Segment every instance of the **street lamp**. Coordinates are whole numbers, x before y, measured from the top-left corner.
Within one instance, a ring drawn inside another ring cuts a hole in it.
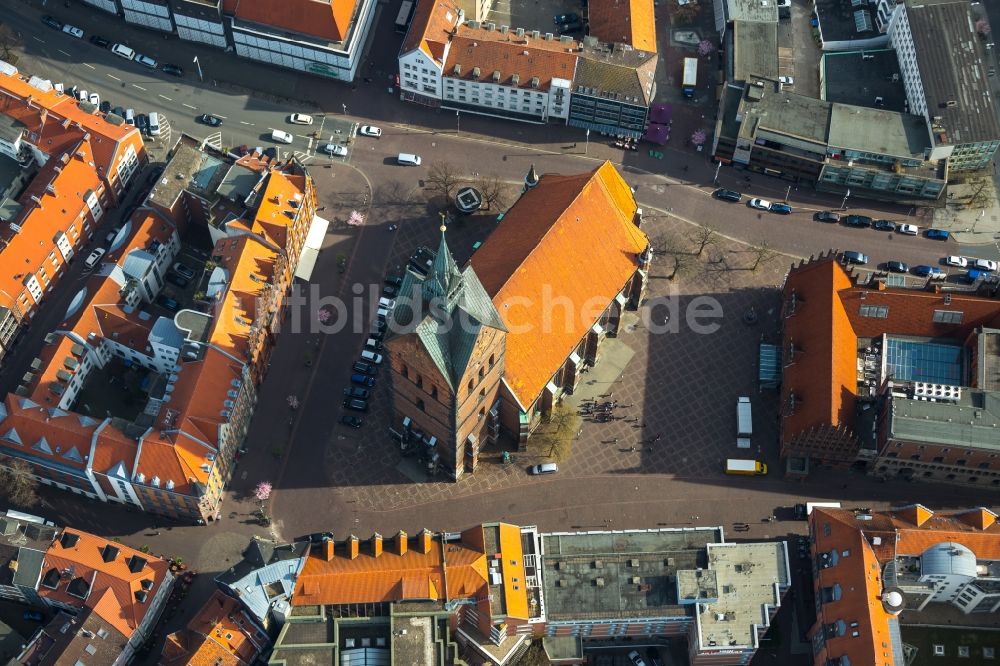
[[[456,134],[460,136],[460,111],[456,109]]]
[[[713,179],[713,185],[717,184],[717,182],[722,164],[722,163],[723,162],[719,161],[717,162],[717,166]]]
[[[347,110],[346,103],[342,103],[342,107],[343,113],[346,117],[347,114]]]
[[[585,155],[589,154],[589,141],[590,129],[588,128],[585,133],[586,140],[585,147]]]
[[[786,195],[785,196],[784,201],[787,205],[789,198],[791,189],[791,185],[789,185],[786,191]]]
[[[198,56],[194,56],[193,62],[197,65],[198,74],[200,82],[203,82],[203,74],[202,70]]]
[[[851,192],[849,188],[848,188],[843,199],[841,207],[840,206],[841,210],[846,210],[847,209],[846,204]]]

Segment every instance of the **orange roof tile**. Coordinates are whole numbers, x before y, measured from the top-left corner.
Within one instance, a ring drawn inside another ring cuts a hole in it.
[[[918,527],[922,525],[934,515],[932,511],[920,504],[914,504],[895,510],[895,515],[909,522]]]
[[[168,564],[165,560],[91,534],[71,528],[65,528],[62,535],[46,550],[42,584],[38,588],[40,596],[77,607],[88,607],[125,636],[130,637],[143,620],[157,591],[168,580]],[[44,576],[53,572],[71,572],[59,579],[57,587],[53,589],[44,583]],[[77,585],[86,595],[74,595],[66,591],[77,581],[83,581]],[[142,570],[132,571],[129,562],[144,562]],[[67,534],[79,537],[74,544],[68,541]],[[146,600],[139,601],[137,594]]]
[[[589,34],[595,36],[602,41],[607,42],[627,44],[638,50],[657,53],[654,7],[653,0],[592,0],[588,7]]]
[[[253,663],[269,643],[266,636],[256,622],[242,607],[239,601],[216,590],[184,630],[169,634],[159,663],[163,666],[246,666]]]
[[[575,72],[576,54],[568,50],[576,44],[563,44],[558,41],[547,42],[535,40],[528,49],[523,44],[496,39],[501,33],[479,29],[467,29],[463,27],[453,39],[447,55],[444,71],[446,77],[463,80],[496,83],[500,85],[532,89],[532,78],[539,78],[538,90],[548,90],[553,78],[561,78],[571,82]],[[518,84],[513,83],[513,75],[518,75]],[[474,75],[475,67],[479,69],[478,77]],[[499,72],[499,79],[494,78],[494,72]],[[457,65],[459,73],[454,73]]]
[[[416,3],[416,7],[411,24],[400,51],[404,53],[417,49],[440,64],[444,63],[451,30],[455,27],[458,17],[458,9],[450,1],[440,0],[423,0]]]
[[[52,407],[44,407],[27,398],[22,398],[10,392],[4,400],[8,414],[0,424],[0,442],[4,447],[23,452],[25,456],[80,470],[86,468],[86,458],[90,453],[92,437],[100,422]]]
[[[526,192],[505,215],[503,220],[470,261],[508,329],[505,380],[524,409],[531,405],[554,374],[637,269],[639,255],[649,246],[645,234],[632,222],[636,207],[630,188],[609,161],[591,172],[572,176],[544,175],[536,187]],[[570,314],[552,317],[553,298],[569,304]],[[579,279],[584,266],[589,279]]]
[[[345,41],[357,3],[356,0],[238,0],[231,11],[239,19],[329,40],[335,42]]]

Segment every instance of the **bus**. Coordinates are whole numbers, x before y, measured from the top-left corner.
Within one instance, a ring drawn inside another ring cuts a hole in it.
[[[404,34],[407,32],[410,22],[411,22],[414,9],[414,4],[413,0],[404,0],[395,22],[395,31],[400,34]]]
[[[684,63],[682,89],[684,96],[690,98],[694,96],[697,83],[697,70],[698,62],[696,58],[689,57],[684,59]]]

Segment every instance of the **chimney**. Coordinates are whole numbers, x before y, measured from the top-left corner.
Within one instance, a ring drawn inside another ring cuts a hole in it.
[[[371,545],[372,553],[373,557],[377,558],[382,554],[383,546],[383,540],[381,535],[377,533],[374,533],[371,539]]]
[[[331,539],[325,539],[323,542],[323,556],[326,561],[330,561],[334,558],[335,546],[335,542]]]
[[[424,527],[420,535],[419,541],[421,550],[420,552],[425,554],[430,552],[433,540],[433,533]]]
[[[348,549],[348,554],[349,558],[353,560],[357,558],[359,553],[359,541],[357,537],[352,534],[348,539],[347,543]]]
[[[405,531],[400,530],[395,537],[396,553],[401,556],[406,554],[408,545],[408,536]]]

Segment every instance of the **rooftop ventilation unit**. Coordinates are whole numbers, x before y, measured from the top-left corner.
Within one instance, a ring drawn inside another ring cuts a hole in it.
[[[958,401],[961,397],[961,388],[959,387],[941,384],[935,384],[923,382],[914,382],[913,397],[923,399],[932,398],[943,401]]]

